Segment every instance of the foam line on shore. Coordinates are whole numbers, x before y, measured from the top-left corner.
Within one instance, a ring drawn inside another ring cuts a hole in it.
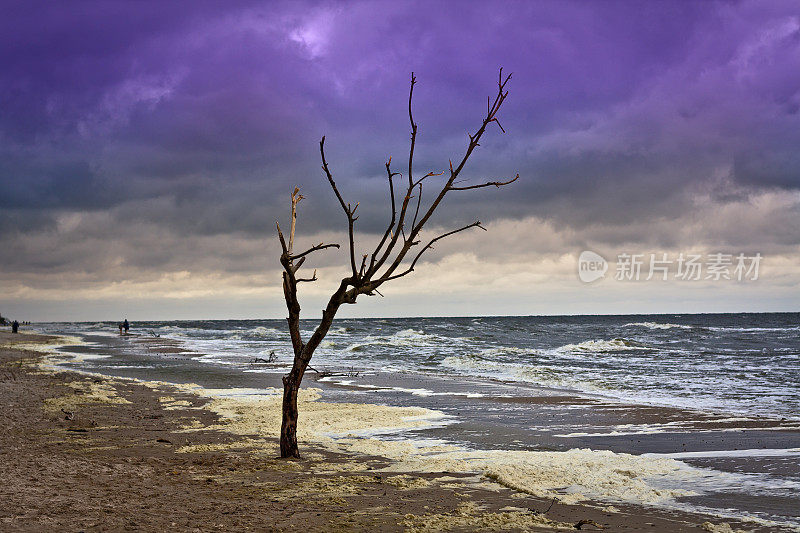
[[[671,458],[675,459],[694,458],[739,457],[788,457],[800,455],[800,448],[770,448],[766,449],[750,449],[728,450],[713,450],[689,452],[663,453],[648,453],[642,455],[650,457]]]
[[[0,345],[0,348],[28,351],[54,355],[59,353],[57,349],[69,345],[84,345],[88,343],[75,336],[65,335],[48,335],[33,333],[22,332],[18,334],[23,338],[28,335],[35,335],[39,338],[30,342],[11,342]],[[45,337],[48,340],[40,340]]]
[[[325,403],[318,389],[301,389],[298,400],[301,417],[298,427],[298,440],[314,443],[335,452],[379,456],[389,459],[392,463],[384,470],[398,473],[443,472],[480,474],[484,480],[539,497],[556,498],[565,503],[577,503],[589,500],[651,505],[666,508],[691,510],[689,505],[679,502],[681,498],[740,483],[740,476],[692,466],[672,457],[660,457],[584,449],[576,449],[560,452],[499,450],[471,450],[439,442],[421,442],[378,439],[375,435],[418,429],[449,422],[441,412],[423,408],[349,403]],[[228,420],[220,429],[243,435],[278,438],[280,429],[282,392],[278,389],[251,390],[233,389],[207,389],[194,385],[180,387],[211,399],[208,407]],[[258,442],[250,440],[247,445],[258,446]]]
[[[319,401],[321,390],[312,388],[302,388],[298,395],[298,407],[302,419],[298,426],[298,439],[305,440],[331,439],[346,436],[369,436],[439,426],[450,422],[451,418],[439,411],[418,407],[400,407],[371,404],[349,403],[327,403]],[[273,388],[259,389],[206,389],[196,385],[185,385],[180,388],[211,399],[207,407],[229,420],[225,429],[234,433],[278,437],[281,423],[282,390]]]

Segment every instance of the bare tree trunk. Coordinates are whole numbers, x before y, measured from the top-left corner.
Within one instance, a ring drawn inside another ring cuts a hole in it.
[[[284,391],[282,411],[282,422],[280,439],[281,458],[300,458],[298,447],[296,431],[298,416],[297,398],[300,382],[293,371],[283,377]]]
[[[325,136],[320,140],[320,152],[323,171],[348,220],[349,259],[351,275],[342,279],[338,289],[331,295],[320,322],[306,343],[302,340],[300,326],[300,307],[297,295],[297,287],[300,282],[313,282],[317,280],[316,272],[309,278],[300,278],[295,275],[310,253],[330,248],[339,248],[338,244],[318,244],[298,254],[293,251],[298,204],[303,198],[296,187],[291,194],[291,220],[288,244],[278,224],[277,229],[282,249],[280,260],[283,267],[283,287],[288,313],[287,319],[294,355],[293,369],[283,378],[284,389],[280,443],[281,458],[299,458],[296,429],[298,420],[297,395],[304,373],[317,347],[328,332],[339,307],[343,304],[354,304],[359,295],[383,295],[377,290],[382,284],[405,276],[413,272],[418,261],[439,240],[471,228],[485,229],[479,221],[434,237],[411,258],[409,251],[420,243],[419,236],[424,226],[448,192],[505,186],[517,180],[519,175],[507,181],[489,181],[472,185],[459,185],[457,179],[488,126],[494,122],[502,129],[496,116],[509,92],[504,89],[511,76],[503,77],[501,68],[498,78],[498,91],[493,101],[488,98],[486,115],[475,133],[470,135],[466,151],[455,167],[451,159],[449,163],[449,176],[427,208],[420,212],[424,179],[441,176],[446,172],[430,172],[416,179],[412,175],[417,126],[412,115],[412,99],[416,79],[412,72],[408,106],[409,119],[411,126],[411,141],[408,163],[408,183],[398,214],[393,178],[399,174],[390,170],[391,158],[386,164],[390,196],[391,219],[381,239],[371,254],[363,254],[359,263],[356,258],[354,235],[355,214],[359,204],[347,204],[339,191],[327,163],[324,148]],[[415,208],[410,204],[413,197],[417,199]]]

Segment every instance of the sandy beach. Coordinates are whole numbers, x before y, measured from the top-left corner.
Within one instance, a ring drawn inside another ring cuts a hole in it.
[[[513,490],[484,477],[464,472],[397,472],[386,457],[365,455],[302,442],[303,460],[278,460],[276,439],[263,433],[245,434],[233,418],[222,416],[213,401],[184,388],[62,371],[41,364],[44,346],[53,339],[39,335],[14,335],[4,332],[0,334],[0,398],[4,414],[0,419],[0,525],[4,531],[110,531],[167,529],[197,531],[221,530],[414,531],[538,531],[561,530],[652,531],[768,531],[772,529],[703,515],[657,510],[649,507],[592,502],[570,505]]]

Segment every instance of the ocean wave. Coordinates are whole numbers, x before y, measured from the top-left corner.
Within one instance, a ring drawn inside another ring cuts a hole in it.
[[[669,323],[643,322],[627,323],[622,327],[643,327],[651,329],[671,329],[675,328],[684,329],[693,329],[694,326]]]
[[[456,342],[464,342],[464,339],[452,338],[431,334],[427,334],[421,331],[409,328],[397,332],[391,335],[381,336],[376,336],[368,335],[360,342],[354,343],[345,348],[345,351],[361,351],[371,346],[424,347],[429,347]]]
[[[555,349],[556,353],[599,353],[623,351],[638,350],[649,350],[650,348],[638,342],[629,339],[619,338],[608,340],[591,340],[582,342],[578,344],[568,344]]]
[[[274,328],[269,328],[262,326],[258,326],[249,331],[250,335],[263,336],[279,335],[284,333]]]
[[[538,350],[508,346],[501,346],[493,348],[488,348],[480,351],[476,356],[484,358],[497,356],[512,355],[518,355],[537,354],[544,353]]]
[[[477,354],[459,356],[450,356],[443,359],[441,365],[462,374],[504,381],[514,381],[526,383],[531,383],[547,387],[561,388],[566,387],[571,388],[603,390],[603,387],[591,385],[587,383],[579,384],[569,379],[567,375],[546,366],[529,365],[487,360]]]
[[[286,333],[275,328],[271,328],[262,326],[258,326],[247,330],[243,330],[229,335],[225,335],[225,332],[221,332],[223,337],[233,340],[252,340],[273,339],[280,338],[286,335]]]
[[[779,332],[793,332],[800,331],[800,326],[780,327],[735,327],[731,326],[729,327],[725,326],[723,327],[707,327],[706,329],[713,331],[726,332],[754,332],[752,333],[768,332],[772,333]]]

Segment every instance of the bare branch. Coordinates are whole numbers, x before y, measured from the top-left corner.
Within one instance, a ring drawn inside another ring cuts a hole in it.
[[[444,174],[444,172],[434,173],[436,172],[429,172],[411,185],[415,186],[422,183],[426,178],[434,176],[440,176]]]
[[[411,228],[410,234],[404,238],[404,245],[380,279],[391,277],[393,272],[398,268],[413,245],[418,234],[433,214],[447,193],[451,190],[456,180],[472,153],[478,145],[481,138],[489,124],[495,121],[497,113],[508,95],[504,88],[512,76],[510,74],[504,78],[501,67],[498,79],[497,92],[493,101],[489,104],[487,113],[477,131],[473,134],[468,134],[470,139],[466,151],[458,165],[454,168],[451,160],[450,167],[450,176],[436,197],[422,216]],[[413,192],[409,190],[409,195]]]
[[[418,201],[415,209],[415,213],[411,223],[412,229],[416,224],[419,213],[421,202],[423,190],[422,183],[421,179],[418,183],[419,190],[418,197]]]
[[[329,170],[324,151],[325,136],[323,136],[320,142],[320,150],[322,162],[322,167],[331,186],[339,202],[347,217],[348,221],[349,245],[350,259],[353,277],[355,278],[357,274],[355,259],[354,242],[354,223],[353,212],[345,202],[341,195]]]
[[[305,261],[307,257],[308,256],[305,256],[300,258],[297,262],[292,265],[291,269],[293,273],[296,273]]]
[[[316,251],[325,249],[330,248],[340,248],[340,245],[335,243],[329,244],[325,244],[321,243],[318,245],[314,246],[302,253],[294,255],[289,256],[290,260],[303,259],[309,254]]]
[[[419,253],[415,256],[410,265],[406,270],[398,274],[380,278],[378,281],[381,284],[388,281],[402,277],[414,271],[414,267],[422,255],[428,250],[433,248],[433,244],[438,241],[452,235],[474,227],[487,231],[485,227],[484,228],[479,220],[475,222],[460,228],[447,232],[436,237],[429,241],[427,245],[421,249]]]
[[[460,186],[452,186],[452,185],[447,188],[450,190],[467,190],[480,188],[492,186],[499,187],[507,185],[513,183],[519,179],[519,173],[513,179],[506,181],[496,181],[479,184],[468,186],[458,187]]]
[[[304,198],[299,192],[299,188],[297,186],[291,194],[291,215],[290,234],[288,246],[288,253],[291,254],[293,247],[295,232],[297,213],[297,204]]]
[[[278,235],[282,248],[284,254],[288,254],[288,249],[283,235],[278,222],[276,220],[276,224]]]
[[[363,277],[364,273],[365,273],[366,261],[368,257],[368,254],[364,254],[362,258],[361,267],[360,265],[359,272],[359,278]]]
[[[391,156],[385,165],[388,177],[390,193],[390,201],[392,213],[390,222],[382,238],[376,247],[372,255],[370,262],[370,272],[375,264],[376,258],[382,247],[388,238],[392,235],[392,231],[396,222],[396,205],[392,178],[400,173],[394,173],[390,171],[391,160]]]
[[[342,208],[349,217],[350,213],[337,187],[329,170],[324,151],[325,136],[322,136],[320,143],[320,150],[322,162],[322,167],[331,186]]]
[[[312,282],[317,281],[317,277],[316,276],[317,271],[315,268],[313,273],[312,278],[297,278],[296,281],[299,282]]]
[[[408,112],[411,129],[411,139],[408,163],[408,175],[409,189],[413,189],[413,181],[412,172],[413,160],[417,130],[417,124],[414,122],[412,108],[413,92],[416,81],[416,77],[412,71],[411,78],[411,82],[408,103]]]
[[[404,240],[404,250],[408,241],[406,241],[404,223],[411,197],[413,193],[414,184],[412,172],[413,170],[413,160],[417,130],[417,126],[413,119],[413,112],[412,108],[413,94],[414,87],[416,83],[416,78],[412,71],[411,83],[409,93],[409,102],[408,107],[411,126],[411,142],[409,152],[408,187],[400,210],[400,214],[397,223],[397,228],[391,235],[389,243],[380,258],[376,261],[371,263],[370,267],[365,274],[365,278],[369,279],[378,271],[389,258],[397,243],[400,236],[402,235]],[[388,232],[391,233],[391,225]]]

